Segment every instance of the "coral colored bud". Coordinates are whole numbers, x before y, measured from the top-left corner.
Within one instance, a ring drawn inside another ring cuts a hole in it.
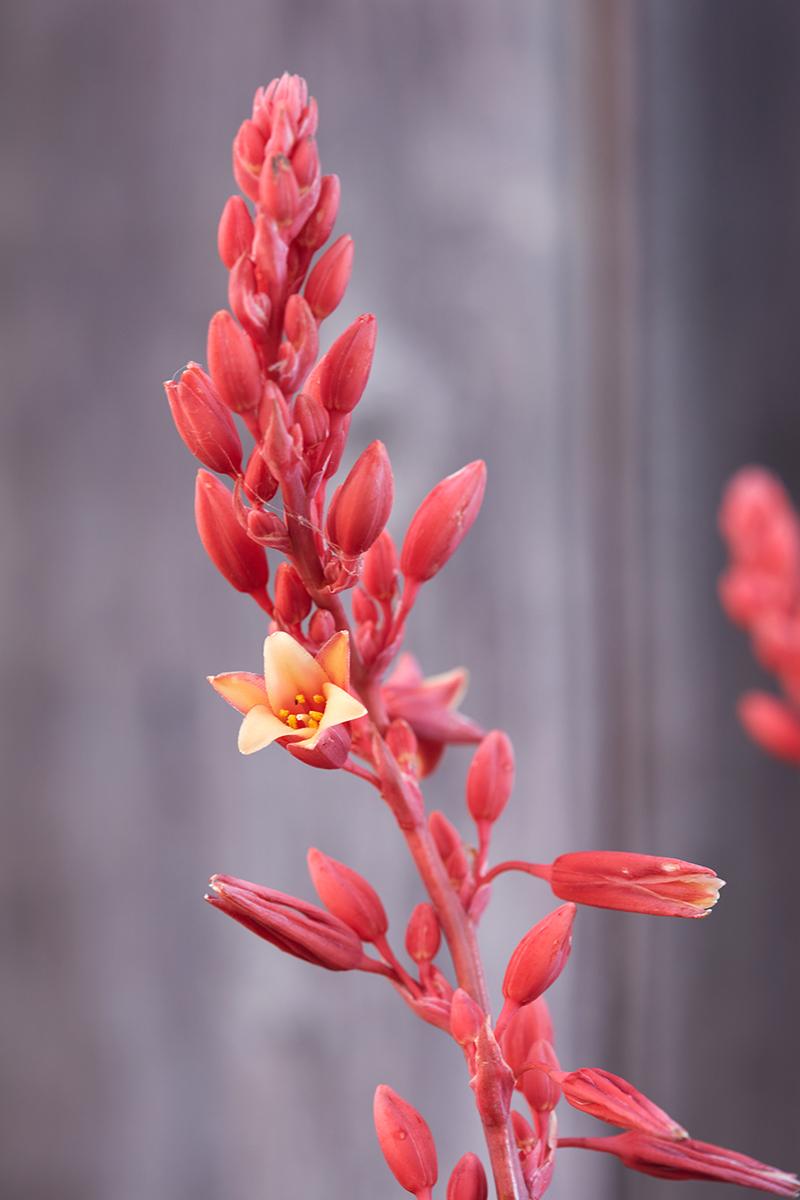
[[[372,364],[377,333],[377,319],[371,314],[365,314],[356,319],[333,344],[318,365],[320,397],[325,407],[332,411],[350,413],[359,402],[366,386]]]
[[[469,812],[475,821],[495,822],[501,814],[509,798],[514,782],[514,750],[509,738],[502,730],[493,730],[482,740],[471,761],[466,782],[466,795]]]
[[[254,226],[252,218],[245,202],[240,196],[232,196],[226,203],[220,221],[218,231],[218,247],[221,259],[228,270],[232,269],[240,257],[251,250],[254,233]]]
[[[237,184],[249,199],[256,201],[259,196],[259,176],[262,167],[266,142],[261,130],[251,120],[244,120],[233,142],[233,171]]]
[[[520,1112],[512,1110],[511,1117],[517,1149],[524,1155],[528,1154],[533,1148],[537,1140],[537,1136],[530,1124]]]
[[[417,738],[410,725],[401,718],[392,721],[389,726],[385,738],[386,744],[402,770],[407,774],[415,775],[417,771],[417,761],[419,750]]]
[[[321,403],[314,397],[300,392],[295,399],[294,406],[294,418],[302,431],[304,447],[307,451],[318,446],[327,439],[330,429],[330,419],[327,411]]]
[[[374,601],[360,588],[354,588],[352,595],[352,608],[354,621],[358,626],[369,622],[376,623],[379,617],[379,611]]]
[[[351,274],[354,250],[354,242],[350,236],[344,235],[337,240],[316,263],[309,276],[304,289],[304,294],[316,319],[320,321],[324,319],[337,308],[344,296]]]
[[[325,536],[327,541],[331,547],[338,547],[338,542],[336,524],[336,512],[340,495],[342,490],[342,485],[338,485],[329,501],[325,524]]]
[[[218,874],[211,878],[212,895],[204,897],[207,901],[286,953],[333,971],[356,969],[373,970],[381,966],[363,954],[360,940],[346,924],[323,910],[299,899],[246,881]]]
[[[586,1068],[570,1073],[549,1067],[544,1071],[559,1084],[567,1101],[576,1108],[609,1123],[672,1141],[683,1141],[689,1136],[685,1129],[624,1079],[603,1070]]]
[[[372,943],[387,932],[388,922],[382,903],[372,886],[355,871],[331,858],[312,847],[308,852],[307,860],[312,882],[322,902],[328,910],[352,929],[362,941]]]
[[[262,379],[258,356],[250,339],[226,309],[215,314],[210,323],[207,342],[207,354],[210,374],[224,402],[235,412],[241,413],[257,408],[262,392]]]
[[[416,963],[430,962],[439,951],[441,940],[441,932],[439,922],[435,911],[429,903],[421,902],[414,909],[409,920],[405,935],[405,946],[410,958]]]
[[[262,211],[257,214],[252,252],[255,263],[257,280],[261,291],[269,291],[273,304],[277,303],[286,281],[287,269],[288,246],[281,236],[275,221],[266,213]]]
[[[446,868],[451,882],[457,890],[469,874],[469,865],[460,836],[450,821],[441,812],[435,811],[430,814],[428,823],[439,853]]]
[[[719,889],[725,884],[708,868],[679,860],[622,852],[579,852],[559,856],[550,869],[550,882],[554,894],[562,899],[599,907],[661,915],[698,918],[705,916],[708,910],[717,903]]]
[[[267,504],[274,496],[278,489],[278,482],[272,475],[264,459],[258,444],[253,449],[249,458],[244,478],[244,492],[251,503]]]
[[[312,601],[296,569],[291,563],[282,562],[276,572],[274,588],[275,592],[275,610],[287,626],[299,625],[310,612]]]
[[[291,165],[299,188],[301,192],[309,188],[317,177],[319,173],[319,157],[315,139],[312,135],[299,139],[291,156]]]
[[[464,989],[458,988],[454,993],[452,1000],[451,1013],[451,1028],[454,1039],[462,1046],[467,1046],[475,1043],[486,1020],[486,1016],[480,1007]]]
[[[283,391],[289,393],[301,386],[317,356],[319,347],[317,326],[306,300],[295,293],[288,300],[284,314],[284,328],[288,340],[282,343],[279,348],[278,359],[280,364],[279,375],[279,382]]]
[[[511,1017],[502,1039],[504,1058],[515,1073],[523,1063],[531,1060],[531,1050],[535,1043],[541,1040],[546,1040],[552,1045],[555,1040],[552,1020],[546,1000],[542,995],[531,1003],[520,1009]]]
[[[367,592],[378,601],[389,601],[396,595],[399,563],[398,553],[393,538],[385,528],[364,556],[362,583]]]
[[[311,254],[328,240],[335,224],[340,200],[340,181],[337,175],[322,176],[319,197],[314,210],[295,239],[297,244]]]
[[[299,194],[298,183],[289,160],[282,152],[270,156],[265,162],[260,175],[259,200],[264,209],[274,220],[280,229],[290,225],[296,214],[299,204]]]
[[[220,480],[201,469],[197,477],[195,500],[195,513],[198,530],[205,549],[214,564],[236,590],[249,593],[258,591],[266,586],[270,574],[264,550],[251,539],[239,523],[234,508],[232,495]]]
[[[190,451],[210,470],[236,478],[241,473],[242,459],[242,447],[240,438],[231,414],[224,404],[211,379],[197,363],[189,363],[178,384],[166,381],[165,386],[171,410],[177,429]]]
[[[488,1184],[484,1168],[479,1158],[474,1153],[470,1152],[462,1157],[456,1165],[450,1177],[447,1187],[446,1200],[487,1200],[488,1194]]]
[[[800,766],[800,718],[791,707],[777,697],[759,690],[749,690],[742,695],[737,705],[737,714],[743,727],[756,743],[769,753],[795,766]]]
[[[293,103],[281,102],[276,92],[276,98],[272,116],[270,137],[265,149],[265,156],[276,154],[288,155],[295,140],[297,108]]]
[[[577,910],[575,904],[565,904],[549,914],[528,932],[518,945],[509,960],[502,987],[504,998],[519,1006],[529,1004],[549,988],[560,974],[566,964],[571,949],[574,918]]]
[[[260,544],[286,554],[291,551],[292,545],[286,525],[275,513],[254,509],[247,513],[247,531],[250,537],[254,539]]]
[[[318,107],[315,99],[311,97],[308,103],[301,111],[298,126],[298,140],[307,137],[312,137],[316,132],[318,125]]]
[[[426,1122],[411,1105],[386,1085],[380,1085],[376,1090],[374,1102],[374,1117],[377,1135],[382,1152],[391,1171],[401,1187],[417,1196],[430,1196],[430,1190],[438,1179],[438,1166],[434,1141]]]
[[[400,569],[405,577],[420,583],[431,579],[454,553],[475,520],[481,505],[486,483],[486,466],[481,460],[476,460],[442,481],[425,498],[412,519],[405,538],[401,554]]]
[[[559,1063],[553,1046],[550,1041],[542,1039],[533,1043],[528,1052],[527,1061],[544,1063],[559,1075],[549,1074],[535,1069],[527,1070],[518,1078],[517,1087],[523,1094],[533,1112],[551,1112],[557,1105],[563,1092],[557,1080],[560,1076]]]
[[[335,511],[336,545],[347,557],[357,557],[373,544],[383,530],[390,514],[394,497],[394,484],[391,466],[384,444],[376,440],[363,452],[354,465],[341,488]]]
[[[270,299],[266,292],[258,291],[255,268],[252,259],[244,253],[231,269],[228,286],[228,299],[231,310],[247,334],[259,346],[265,342],[269,334],[272,307]]]
[[[321,645],[328,641],[336,631],[333,615],[328,610],[322,609],[317,609],[312,616],[309,625],[309,635],[313,641]]]

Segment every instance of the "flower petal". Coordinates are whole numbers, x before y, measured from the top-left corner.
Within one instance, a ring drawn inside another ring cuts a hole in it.
[[[332,636],[322,647],[314,659],[334,684],[346,691],[349,685],[349,634],[344,631],[339,631]]]
[[[271,709],[276,712],[283,708],[294,708],[294,695],[301,693],[309,697],[324,692],[323,686],[328,680],[328,676],[309,653],[290,635],[281,630],[267,637],[264,647],[265,686]]]
[[[240,712],[244,714],[257,705],[265,705],[268,701],[263,677],[247,672],[230,672],[207,678],[216,691],[230,704]]]
[[[363,716],[367,713],[366,707],[354,697],[328,680],[323,686],[323,693],[326,698],[326,704],[323,716],[318,729],[314,732],[313,736],[306,744],[308,749],[315,747],[320,737],[325,730]]]
[[[240,728],[238,740],[239,751],[244,754],[251,754],[267,746],[279,738],[290,735],[294,732],[279,720],[268,706],[262,704],[251,708],[245,717]],[[298,735],[304,736],[305,731],[297,730]]]

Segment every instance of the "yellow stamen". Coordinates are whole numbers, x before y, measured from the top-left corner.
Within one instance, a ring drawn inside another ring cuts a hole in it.
[[[311,710],[309,714],[310,718],[317,722],[321,721],[323,717],[323,713],[319,711]]]
[[[281,709],[278,714],[280,719],[284,721],[288,718],[289,714],[289,710]]]
[[[294,714],[290,714],[287,719],[286,723],[293,729],[297,730],[297,718]]]
[[[306,704],[306,697],[301,693],[295,696],[295,703],[300,704]]]
[[[308,725],[308,729],[317,729],[319,726],[318,721],[314,720],[315,719],[310,719]]]
[[[315,694],[313,697],[313,702],[316,704],[321,705],[325,703],[325,698],[323,695]]]

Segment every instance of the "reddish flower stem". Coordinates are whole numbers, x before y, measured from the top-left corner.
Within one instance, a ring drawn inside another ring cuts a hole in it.
[[[537,864],[514,860],[510,860],[497,865],[479,879],[479,886],[486,885],[501,873],[514,870],[524,872],[545,880],[549,882],[551,875],[551,869],[550,865]]]

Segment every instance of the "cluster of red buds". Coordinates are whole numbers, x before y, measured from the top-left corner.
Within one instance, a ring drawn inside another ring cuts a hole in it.
[[[550,1186],[558,1148],[577,1145],[617,1155],[629,1168],[660,1176],[730,1180],[789,1197],[798,1193],[798,1179],[743,1156],[690,1139],[685,1130],[627,1082],[598,1069],[561,1071],[545,994],[567,965],[578,905],[699,919],[716,903],[721,882],[710,869],[674,859],[613,852],[565,853],[549,865],[516,860],[489,867],[492,832],[513,791],[515,753],[505,732],[485,730],[457,711],[468,680],[463,668],[427,679],[411,654],[400,653],[407,617],[422,587],[452,556],[478,514],[487,478],[483,462],[472,462],[436,485],[418,507],[399,551],[386,528],[393,502],[393,476],[385,447],[377,440],[365,449],[343,482],[325,497],[340,464],[353,410],[365,391],[375,346],[376,318],[361,315],[318,361],[318,326],[341,302],[352,266],[353,240],[342,236],[311,265],[333,230],[339,199],[339,179],[321,175],[315,139],[317,108],[302,79],[285,75],[256,93],[252,118],[243,123],[233,145],[234,174],[243,194],[227,201],[219,228],[219,252],[230,273],[229,308],[210,320],[207,371],[193,362],[166,390],[179,433],[203,466],[197,478],[196,517],[201,540],[214,564],[236,590],[249,593],[272,620],[264,646],[264,673],[231,672],[211,677],[212,686],[243,715],[238,748],[247,755],[276,743],[309,767],[346,770],[375,788],[396,818],[428,897],[411,912],[404,938],[407,966],[390,947],[385,909],[374,887],[357,872],[313,847],[307,855],[311,878],[322,906],[226,875],[213,875],[207,901],[280,950],[332,971],[357,970],[384,976],[416,1015],[442,1030],[463,1052],[498,1194],[504,1200],[536,1199]],[[500,1015],[494,1022],[476,934],[496,877],[512,869],[542,878],[563,903],[525,934],[507,964]],[[421,1114],[384,1084],[375,1093],[375,1124],[381,1149],[399,1185],[419,1198],[430,1197],[439,1174],[434,1139]],[[476,827],[473,847],[442,813],[426,813],[420,782],[436,767],[448,743],[477,743],[466,779],[466,813]],[[558,1140],[556,1110],[561,1100],[626,1132],[614,1137]],[[489,1185],[481,1160],[470,1151],[454,1166],[447,1188],[447,1200],[486,1200]],[[454,983],[435,962],[444,940],[450,952]],[[236,416],[253,443],[246,462]],[[270,585],[269,552],[281,556]],[[528,1116],[513,1107],[517,1094],[526,1102]]]
[[[782,689],[783,698],[757,688],[742,694],[737,709],[740,721],[752,738],[768,753],[800,767],[800,518],[780,481],[764,468],[748,467],[739,471],[727,485],[720,509],[719,526],[729,548],[730,564],[718,581],[721,602],[730,619],[748,631],[756,660],[769,672],[775,675]]]

